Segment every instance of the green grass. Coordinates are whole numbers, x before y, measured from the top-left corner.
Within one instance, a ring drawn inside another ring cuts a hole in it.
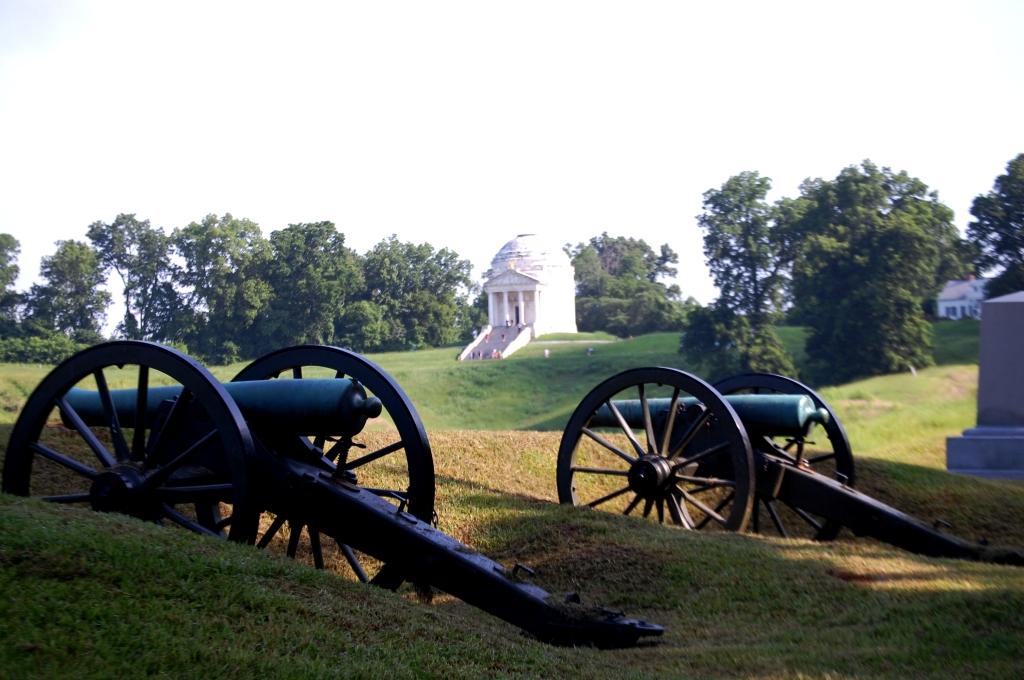
[[[584,342],[589,341],[616,341],[616,336],[605,332],[581,332],[579,333],[554,333],[538,336],[535,340],[536,342],[559,341]]]
[[[980,335],[980,322],[972,319],[953,321],[936,321],[932,323],[934,338],[934,358],[937,365],[978,364],[979,341]]]
[[[428,429],[521,430],[561,430],[581,398],[603,379],[628,368],[653,365],[676,367],[704,376],[703,366],[689,364],[678,352],[678,333],[658,333],[610,342],[562,342],[563,338],[598,340],[613,340],[613,335],[597,334],[553,334],[540,339],[557,341],[553,344],[530,344],[506,360],[456,362],[457,347],[369,355],[371,359],[396,378],[414,402]],[[939,365],[977,363],[978,322],[935,322],[935,357]],[[24,400],[52,367],[0,364],[0,423],[13,423]],[[799,367],[806,359],[803,349],[807,330],[800,327],[779,327],[776,333]],[[135,373],[129,368],[119,377],[112,368],[106,379],[115,387],[133,387]],[[210,369],[219,380],[229,380],[246,365],[242,363]],[[587,356],[588,347],[595,351]]]
[[[845,536],[831,544],[680,530],[637,519],[554,504],[556,433],[504,432],[433,432],[431,436],[437,470],[440,528],[506,565],[521,561],[536,569],[535,583],[554,593],[577,591],[587,600],[665,625],[665,637],[637,648],[612,651],[558,648],[538,643],[503,622],[444,595],[425,605],[406,587],[396,595],[357,585],[348,573],[317,573],[306,564],[126,518],[0,496],[0,668],[11,678],[114,677],[595,677],[858,677],[1013,678],[1024,674],[1024,616],[1024,569],[917,557],[870,541]],[[870,459],[860,468],[862,484],[876,496],[926,517],[945,512],[952,498],[962,507],[966,524],[953,523],[961,535],[985,534],[1006,543],[1024,545],[1022,485],[961,478],[924,466]]]
[[[680,365],[672,332],[596,345],[593,357],[574,344],[527,348],[505,361],[456,363],[451,349],[373,356],[407,389],[431,430],[441,529],[508,566],[521,561],[536,569],[535,583],[554,593],[577,591],[586,600],[665,625],[665,637],[632,650],[561,649],[538,643],[503,622],[444,595],[425,605],[408,587],[395,594],[359,586],[345,569],[319,574],[304,563],[126,518],[0,496],[0,676],[16,678],[107,677],[480,677],[1015,678],[1024,676],[1024,569],[919,557],[844,532],[835,543],[680,530],[645,520],[556,505],[555,460],[562,424],[585,391],[617,370],[640,365]],[[821,390],[847,427],[857,459],[857,488],[924,520],[942,517],[959,537],[1024,548],[1024,484],[959,477],[944,471],[944,439],[974,424],[977,366],[941,366],[909,374],[881,377]],[[4,367],[0,394],[26,395],[43,374],[38,368]],[[937,324],[952,357],[970,355],[970,329]],[[555,431],[470,431],[485,428],[547,428]],[[241,365],[214,369],[220,379],[229,379]],[[799,329],[782,329],[783,342],[794,342]],[[5,445],[11,425],[0,426],[0,447]]]

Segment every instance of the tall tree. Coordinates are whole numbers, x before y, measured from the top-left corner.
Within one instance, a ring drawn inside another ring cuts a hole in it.
[[[642,239],[621,236],[613,237],[604,231],[600,236],[591,238],[588,243],[580,243],[573,248],[567,248],[576,272],[577,297],[592,297],[597,298],[609,296],[614,292],[622,293],[622,286],[640,280],[656,283],[662,278],[674,276],[678,271],[670,265],[678,263],[678,256],[668,244],[663,244],[657,253]],[[617,281],[620,288],[616,291],[610,290],[610,286],[614,287]]]
[[[185,289],[186,310],[177,327],[178,338],[184,341],[192,352],[213,363],[230,363],[253,353],[259,341],[252,329],[254,322],[268,310],[273,290],[265,279],[266,268],[271,256],[271,249],[256,223],[227,214],[219,218],[211,213],[202,220],[174,230],[172,237],[175,250],[183,261],[178,283]]]
[[[17,333],[18,311],[22,298],[14,289],[14,284],[20,271],[16,261],[20,251],[20,242],[10,234],[2,233],[0,237],[0,337],[9,337]]]
[[[170,331],[174,316],[181,306],[180,298],[173,284],[174,272],[170,257],[172,240],[160,230],[151,226],[149,220],[138,220],[134,214],[119,214],[110,225],[98,220],[89,226],[87,236],[97,250],[102,262],[108,270],[113,269],[121,278],[126,307],[124,320],[117,326],[117,333],[126,339],[165,340]]]
[[[382,346],[389,349],[402,349],[412,346],[438,346],[454,342],[460,338],[459,315],[469,305],[468,294],[471,287],[471,263],[448,249],[434,250],[430,244],[401,243],[394,235],[379,243],[365,255],[362,263],[368,301],[379,307],[388,330]]]
[[[1008,162],[1006,174],[997,176],[992,190],[987,194],[976,197],[970,211],[975,220],[968,225],[967,237],[976,247],[978,252],[976,262],[980,271],[1001,267],[1002,272],[988,284],[986,292],[990,298],[1017,291],[1024,290],[1024,153]]]
[[[32,285],[28,297],[28,316],[42,330],[56,331],[83,342],[96,342],[102,339],[99,334],[111,296],[108,292],[98,289],[106,280],[104,268],[96,251],[86,243],[72,240],[56,241],[57,249],[53,255],[42,257],[40,274],[45,283]]]
[[[681,291],[677,285],[665,285],[660,279],[676,275],[677,269],[671,265],[678,263],[678,256],[668,244],[663,244],[657,253],[644,240],[621,236],[613,237],[606,232],[585,242],[566,248],[575,270],[577,327],[582,331],[605,331],[621,336],[677,330],[684,324],[688,310],[696,304],[691,299],[680,303]]]
[[[362,292],[363,284],[357,256],[344,245],[344,235],[338,232],[331,221],[292,225],[270,234],[272,256],[267,265],[267,280],[273,291],[269,312],[262,330],[268,349],[303,343],[330,344],[334,342],[336,320],[342,316],[346,304]]]
[[[797,209],[791,203],[771,206],[765,198],[771,187],[770,179],[755,172],[744,172],[728,179],[721,188],[705,191],[703,204],[704,212],[696,218],[704,233],[704,250],[707,264],[720,294],[714,305],[716,310],[692,316],[690,322],[693,327],[684,332],[681,348],[693,359],[701,355],[712,371],[733,370],[795,374],[795,368],[774,332],[773,326],[781,319],[781,305],[795,246],[792,230],[778,217]],[[714,338],[715,353],[708,353],[708,338]]]
[[[811,378],[818,383],[839,383],[861,376],[893,372],[931,364],[931,329],[922,317],[922,301],[937,294],[938,276],[946,247],[956,249],[957,238],[952,211],[920,180],[865,161],[861,165],[844,168],[835,180],[809,179],[800,187],[806,210],[793,225],[803,239],[803,247],[794,267],[793,288],[795,302],[803,311],[811,329],[807,345]]]

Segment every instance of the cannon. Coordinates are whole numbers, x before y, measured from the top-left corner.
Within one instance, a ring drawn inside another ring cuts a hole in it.
[[[961,541],[940,532],[938,521],[933,527],[855,490],[854,463],[847,435],[835,413],[813,390],[792,379],[770,374],[741,374],[712,385],[684,371],[671,368],[641,368],[623,372],[597,385],[576,408],[563,434],[558,455],[557,479],[559,502],[648,517],[655,513],[658,520],[691,530],[761,531],[763,513],[783,538],[799,533],[820,540],[833,540],[844,525],[858,536],[869,536],[918,554],[1024,565],[1024,554],[1011,550],[995,550]],[[817,427],[823,436],[821,443],[810,441]]]
[[[358,580],[393,590],[408,580],[420,588],[435,587],[499,617],[550,643],[622,647],[663,632],[662,627],[601,609],[583,607],[575,595],[563,602],[522,577],[533,572],[521,565],[509,570],[436,529],[434,474],[430,445],[418,414],[399,385],[371,361],[342,348],[301,345],[273,352],[253,362],[227,383],[219,383],[208,370],[181,352],[151,342],[117,341],[86,349],[56,367],[31,394],[11,434],[3,470],[2,491],[61,504],[83,504],[99,511],[122,513],[162,524],[174,524],[197,533],[265,548],[288,534],[286,555],[295,557],[302,541],[317,568],[324,568],[325,538],[333,541]],[[370,451],[356,439],[368,427],[386,425],[387,443]],[[110,381],[132,386],[111,390]]]

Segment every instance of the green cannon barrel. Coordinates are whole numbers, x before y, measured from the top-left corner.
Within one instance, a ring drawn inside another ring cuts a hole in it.
[[[812,399],[804,395],[761,394],[757,395],[728,395],[724,397],[737,413],[749,433],[776,436],[804,436],[816,423],[825,424],[829,421],[828,410],[816,408]],[[612,401],[631,429],[644,429],[642,409],[639,399]],[[590,422],[590,427],[619,427],[618,422],[606,405],[600,408]],[[654,398],[647,401],[653,419],[670,408],[671,398]],[[697,398],[689,397],[679,399],[679,404],[689,407],[698,403]]]
[[[251,427],[298,435],[352,436],[362,430],[367,419],[379,416],[382,410],[382,403],[375,397],[367,397],[362,387],[348,379],[292,379],[223,383],[223,387],[236,403]],[[105,426],[107,422],[99,392],[72,387],[65,396],[67,402],[89,426]],[[123,389],[110,392],[120,425],[135,428],[136,418],[137,389]],[[148,387],[145,426],[152,427],[160,404],[179,395],[182,387]]]

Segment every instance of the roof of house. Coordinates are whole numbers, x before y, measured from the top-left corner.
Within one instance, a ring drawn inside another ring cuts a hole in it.
[[[969,299],[984,299],[984,289],[989,279],[975,279],[953,280],[948,281],[938,297],[938,301],[947,301],[968,299],[971,293],[974,293],[975,297]]]

